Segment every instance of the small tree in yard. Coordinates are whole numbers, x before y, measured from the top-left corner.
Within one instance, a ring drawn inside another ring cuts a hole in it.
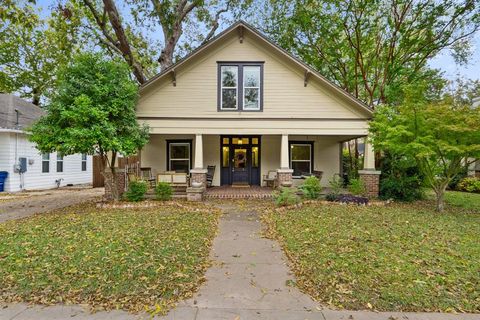
[[[427,184],[434,190],[436,197],[436,210],[440,212],[444,209],[444,193],[450,181],[463,169],[465,159],[480,158],[480,109],[472,109],[467,106],[457,106],[448,100],[429,104],[417,100],[395,108],[385,106],[378,109],[370,126],[373,143],[376,150],[392,152],[417,162],[419,168],[425,178]]]
[[[131,79],[129,68],[124,62],[105,59],[99,54],[82,54],[75,57],[72,63],[60,71],[58,81],[45,115],[32,127],[30,140],[37,144],[37,148],[42,152],[48,153],[56,151],[63,155],[79,153],[96,154],[101,155],[102,174],[107,167],[111,169],[112,179],[105,179],[112,193],[114,200],[119,198],[115,168],[118,153],[129,156],[137,152],[148,140],[148,128],[137,123],[135,113],[135,105],[138,95],[138,89],[136,83]]]

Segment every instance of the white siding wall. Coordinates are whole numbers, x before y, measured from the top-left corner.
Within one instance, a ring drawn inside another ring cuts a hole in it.
[[[81,171],[81,155],[77,154],[64,157],[63,172],[56,172],[56,153],[50,153],[50,169],[49,173],[42,173],[42,156],[32,143],[28,141],[26,134],[18,134],[17,147],[17,156],[15,156],[15,148],[16,134],[12,133],[4,133],[0,135],[0,171],[8,171],[9,175],[5,187],[7,192],[21,191],[21,183],[20,174],[13,172],[13,167],[17,158],[23,157],[27,157],[27,171],[24,175],[23,181],[25,190],[48,189],[56,187],[55,180],[62,178],[61,187],[70,184],[87,184],[92,183],[92,157],[87,155],[87,171]],[[8,161],[2,160],[5,158],[4,154],[8,155]],[[33,164],[29,164],[29,160],[33,160]]]

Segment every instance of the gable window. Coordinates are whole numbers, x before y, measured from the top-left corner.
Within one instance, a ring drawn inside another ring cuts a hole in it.
[[[191,166],[191,148],[192,142],[189,140],[172,140],[167,142],[167,171],[174,171],[178,173],[189,173]]]
[[[87,169],[87,154],[81,154],[81,171],[86,171]]]
[[[218,75],[218,107],[219,111],[262,111],[263,77],[263,62],[219,62]]]
[[[63,172],[63,156],[58,154],[57,155],[56,171],[58,172]]]
[[[293,177],[300,177],[303,175],[312,173],[313,167],[313,142],[298,142],[290,141],[290,166],[293,171]]]
[[[46,153],[44,154],[42,154],[42,173],[47,173],[49,172],[50,164],[50,154]]]

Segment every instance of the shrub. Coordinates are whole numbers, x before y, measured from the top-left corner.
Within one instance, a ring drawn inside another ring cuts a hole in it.
[[[404,201],[409,202],[421,199],[423,198],[423,180],[415,160],[402,156],[396,156],[387,152],[382,160],[381,169],[382,173],[380,177],[380,184],[379,188],[380,198],[385,200],[389,199],[393,199],[397,201]]]
[[[460,172],[453,176],[453,177],[448,185],[448,189],[453,190],[457,189],[458,187],[458,185],[463,179],[468,177],[468,168],[466,167],[464,167],[461,172]]]
[[[319,197],[321,190],[320,180],[316,177],[315,176],[311,176],[306,179],[305,180],[303,184],[300,188],[304,196],[308,199],[316,199]]]
[[[129,201],[133,202],[137,202],[143,200],[148,188],[148,184],[144,181],[133,181],[129,183],[128,191],[125,194],[125,198]]]
[[[274,197],[275,203],[278,206],[285,206],[297,204],[299,202],[299,198],[296,193],[296,190],[293,188],[287,188],[285,187],[280,189],[280,191],[275,193]]]
[[[342,190],[343,186],[343,179],[338,175],[334,175],[329,181],[329,186],[330,190],[329,192],[326,196],[326,200],[329,201],[337,201],[338,198]]]
[[[457,189],[461,191],[471,192],[476,193],[480,193],[480,180],[479,178],[471,177],[467,177],[460,181],[461,182],[457,185]]]
[[[156,185],[155,189],[156,199],[159,200],[163,201],[170,200],[172,196],[173,192],[173,190],[170,184],[166,182],[160,182]]]
[[[348,187],[349,192],[353,194],[354,195],[363,195],[366,193],[366,189],[364,184],[362,180],[358,178],[354,178],[356,179],[350,179]]]

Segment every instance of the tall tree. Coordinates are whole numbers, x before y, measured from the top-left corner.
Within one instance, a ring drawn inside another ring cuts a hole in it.
[[[388,95],[404,83],[414,82],[419,75],[424,76],[427,61],[443,49],[451,48],[457,61],[464,62],[468,59],[468,40],[480,27],[480,6],[478,0],[447,0],[443,1],[429,0],[422,1],[406,0],[321,0],[271,0],[267,8],[267,15],[264,19],[264,29],[284,47],[291,51],[316,68],[329,79],[372,106],[383,103],[392,103]]]
[[[195,0],[191,1],[183,0],[129,0],[126,5],[119,7],[114,0],[104,0],[100,2],[92,0],[73,0],[79,9],[83,9],[88,18],[86,27],[93,31],[102,45],[113,53],[122,56],[131,68],[135,77],[140,84],[145,83],[156,71],[158,65],[162,71],[172,65],[180,48],[179,43],[186,29],[197,37],[190,37],[190,40],[194,39],[193,43],[185,43],[185,47],[189,50],[212,37],[215,33],[227,11],[232,18],[240,15],[242,9],[248,7],[252,0]],[[157,41],[148,36],[147,33],[162,34],[162,39]]]
[[[78,47],[76,39],[76,31],[80,21],[69,15],[68,11],[54,10],[48,18],[40,19],[37,8],[26,2],[2,1],[0,13],[0,91],[9,92],[18,92],[23,97],[30,99],[34,104],[39,105],[42,99],[52,88],[58,68],[66,64]]]
[[[43,152],[48,153],[56,151],[63,155],[68,155],[77,153],[98,154],[102,160],[102,174],[107,167],[113,175],[106,177],[105,181],[115,199],[119,198],[117,185],[116,162],[118,153],[128,156],[137,152],[148,140],[148,127],[137,124],[135,112],[135,106],[138,95],[138,88],[136,82],[131,79],[129,66],[121,60],[107,60],[100,54],[82,54],[73,58],[73,63],[62,69],[46,115],[41,118],[32,128],[30,140],[36,143],[38,149]]]
[[[426,181],[436,195],[436,211],[443,211],[445,190],[454,177],[464,169],[464,161],[471,162],[480,157],[480,109],[474,109],[469,105],[465,105],[454,103],[453,99],[449,98],[437,103],[429,103],[425,101],[421,89],[412,89],[413,94],[407,96],[404,104],[395,108],[388,106],[379,107],[370,126],[370,132],[372,136],[374,146],[376,150],[392,152],[406,159],[414,159]]]

